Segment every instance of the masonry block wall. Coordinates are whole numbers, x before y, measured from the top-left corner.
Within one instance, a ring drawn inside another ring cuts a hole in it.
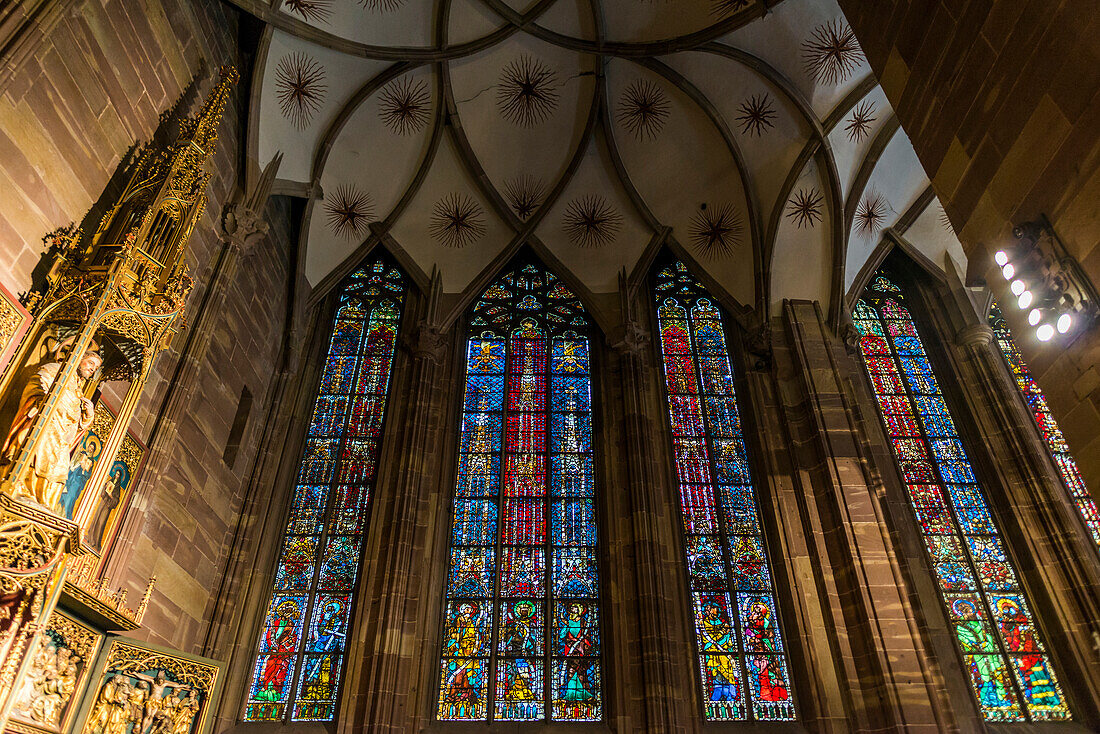
[[[61,0],[22,25],[14,15],[0,26],[6,50],[17,46],[21,51],[3,60],[16,67],[0,76],[0,184],[5,201],[0,217],[0,283],[15,293],[27,290],[47,232],[83,218],[131,146],[152,136],[162,112],[171,108],[199,72],[197,100],[209,90],[220,64],[236,64],[243,77],[223,118],[206,209],[190,243],[189,264],[196,283],[188,304],[189,328],[209,329],[208,344],[193,373],[194,398],[186,416],[153,436],[186,335],[160,357],[132,427],[140,441],[160,445],[139,483],[108,571],[113,583],[127,587],[131,602],[138,600],[150,574],[159,579],[140,637],[199,653],[247,478],[252,468],[273,374],[277,371],[285,310],[289,213],[285,202],[270,203],[267,218],[273,224],[267,240],[242,259],[217,318],[195,319],[222,247],[214,228],[238,182],[250,72],[239,48],[239,12],[216,0]],[[243,387],[255,397],[233,468],[221,460]]]
[[[1100,18],[1090,0],[839,0],[956,230],[972,264],[971,278],[984,276],[1001,302],[1009,302],[1008,287],[995,269],[992,253],[1013,241],[1012,226],[1045,214],[1094,282],[1100,282],[1100,139]],[[1100,486],[1100,333],[1094,327],[1070,343],[1042,345],[1033,338],[1020,338],[1020,347],[1045,393],[1094,493]],[[1012,328],[1019,336],[1032,333],[1017,310],[1005,309]]]

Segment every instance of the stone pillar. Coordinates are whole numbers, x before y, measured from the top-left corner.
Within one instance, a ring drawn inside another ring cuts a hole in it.
[[[750,379],[754,404],[777,402],[774,410],[764,410],[760,427],[770,475],[757,483],[771,482],[773,491],[759,493],[775,505],[761,510],[776,517],[786,547],[772,548],[772,554],[784,553],[795,589],[793,615],[799,626],[786,629],[794,665],[806,671],[796,691],[802,715],[820,731],[947,731],[980,723],[955,720],[947,697],[969,696],[961,676],[949,692],[935,660],[959,663],[945,626],[938,635],[924,626],[917,597],[938,604],[931,576],[921,562],[920,541],[876,413],[876,407],[857,355],[846,354],[842,343],[831,334],[816,302],[784,301],[781,336],[777,335],[773,356],[778,391],[773,399],[759,379]],[[796,519],[803,525],[799,533],[792,526]]]
[[[653,347],[649,333],[636,320],[628,318],[611,343],[617,358],[621,386],[622,440],[617,452],[605,441],[610,458],[621,462],[624,483],[620,498],[626,515],[613,517],[616,537],[606,539],[613,565],[612,578],[633,582],[634,589],[617,588],[608,601],[613,634],[618,638],[609,659],[624,679],[605,682],[605,691],[615,696],[625,720],[620,722],[622,731],[651,732],[688,732],[700,729],[699,688],[693,650],[682,637],[689,624],[683,613],[689,605],[686,580],[675,573],[681,560],[675,534],[680,522],[676,499],[657,466],[662,457],[671,471],[671,457],[659,421],[667,407],[654,394],[655,376],[661,368],[653,363]],[[616,502],[612,485],[599,488],[608,494],[608,506]],[[611,471],[604,473],[610,485]]]
[[[433,553],[434,518],[446,513],[451,488],[439,480],[443,457],[451,455],[446,450],[446,406],[456,378],[445,368],[453,345],[452,335],[445,333],[428,317],[413,328],[403,342],[401,363],[395,366],[395,374],[405,374],[400,392],[393,391],[386,421],[388,446],[384,445],[365,547],[365,565],[357,593],[359,606],[348,642],[348,667],[338,733],[418,731],[432,716],[439,655],[439,616],[432,602],[441,592],[447,565],[446,552]],[[433,282],[433,290],[441,286],[438,277]]]

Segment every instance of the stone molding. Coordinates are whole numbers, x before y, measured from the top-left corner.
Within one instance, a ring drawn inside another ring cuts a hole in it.
[[[974,346],[982,346],[991,344],[994,339],[994,333],[988,325],[982,324],[971,324],[960,329],[955,336],[955,344],[961,347]]]

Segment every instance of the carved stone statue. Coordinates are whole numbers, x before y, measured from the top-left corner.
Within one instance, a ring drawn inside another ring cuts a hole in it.
[[[41,439],[33,457],[30,476],[13,487],[15,497],[26,497],[59,514],[64,511],[59,500],[70,471],[71,453],[85,431],[90,427],[94,417],[94,406],[82,393],[84,385],[100,368],[102,360],[98,353],[91,351],[85,353],[77,369],[77,379],[72,381],[58,398],[56,409],[41,434]],[[41,411],[46,398],[57,379],[62,366],[61,362],[50,362],[38,369],[24,385],[18,410],[0,452],[4,464],[15,462],[30,435],[35,419]]]
[[[175,705],[170,734],[189,734],[193,721],[201,706],[196,689],[190,689],[184,698],[182,690],[180,698]]]
[[[139,730],[141,734],[158,733],[171,728],[170,724],[172,713],[171,708],[176,702],[172,697],[172,689],[181,690],[190,690],[189,686],[168,680],[164,670],[159,670],[153,677],[140,673],[132,673],[133,677],[139,678],[139,685],[144,682],[150,686],[149,694],[145,702],[145,706]]]
[[[128,679],[123,675],[115,675],[105,681],[100,691],[87,728],[93,734],[126,734],[127,727],[132,721],[129,711],[129,705],[130,695],[133,689]]]

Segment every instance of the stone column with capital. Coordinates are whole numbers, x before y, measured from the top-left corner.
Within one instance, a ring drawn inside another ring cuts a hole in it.
[[[626,698],[621,710],[644,713],[644,719],[623,730],[678,732],[694,730],[690,723],[699,719],[696,689],[693,684],[696,667],[690,642],[683,634],[690,624],[681,601],[684,584],[675,573],[680,561],[675,532],[680,523],[675,492],[665,479],[671,475],[660,468],[661,460],[671,469],[672,459],[663,435],[666,429],[660,421],[667,408],[658,390],[660,367],[656,364],[652,336],[639,319],[629,315],[609,339],[617,363],[607,374],[618,375],[621,395],[622,447],[607,446],[608,452],[621,463],[621,493],[617,493],[611,473],[603,489],[608,496],[608,503],[622,507],[623,518],[613,517],[618,527],[618,542],[608,548],[613,581],[633,584],[633,593],[627,589],[607,601],[619,607],[609,615],[623,639],[615,647],[616,654],[630,653],[630,660],[612,661],[627,670],[627,680],[639,681],[637,685],[608,687],[609,694]]]
[[[451,387],[462,383],[463,375],[448,367],[448,356],[454,353],[455,330],[444,331],[429,313],[413,323],[403,336],[394,374],[400,377],[391,393],[385,434],[365,552],[368,559],[356,594],[360,603],[348,642],[349,663],[344,684],[346,715],[339,717],[337,732],[359,731],[363,722],[369,722],[372,733],[418,731],[426,722],[423,701],[431,698],[431,688],[423,689],[419,683],[435,680],[439,652],[437,600],[442,590],[439,574],[428,569],[440,568],[424,559],[439,558],[438,543],[447,548],[447,537],[434,522],[447,515],[451,489],[446,468],[449,400],[463,391]],[[422,295],[408,308],[425,310]],[[438,276],[433,282],[433,290],[442,286]]]

